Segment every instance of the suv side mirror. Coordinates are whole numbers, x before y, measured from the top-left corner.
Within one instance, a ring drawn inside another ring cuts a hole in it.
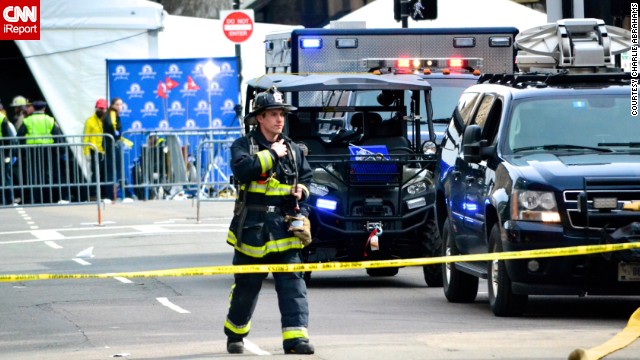
[[[487,146],[487,140],[481,140],[481,135],[482,129],[477,125],[470,125],[465,128],[463,139],[463,152],[465,160],[471,163],[478,163],[481,161],[485,151],[483,151]]]

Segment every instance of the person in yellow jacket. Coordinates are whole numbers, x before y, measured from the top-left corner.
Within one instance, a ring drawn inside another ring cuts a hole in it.
[[[62,142],[62,138],[54,136],[62,135],[60,128],[53,117],[45,113],[47,104],[43,101],[34,101],[32,104],[35,112],[24,118],[23,123],[18,130],[17,137],[23,137],[21,143],[32,146],[26,149],[21,159],[27,163],[23,167],[26,173],[23,178],[30,189],[30,196],[28,200],[31,204],[35,204],[54,201],[51,197],[53,191],[51,185],[59,182],[60,173],[59,148],[44,146],[58,142]],[[63,190],[67,187],[62,187]]]
[[[122,136],[122,123],[120,117],[120,113],[124,105],[123,100],[118,97],[113,97],[103,121],[103,125],[104,133],[112,136],[104,138],[104,147],[106,155],[106,168],[105,175],[111,182],[115,181],[115,191],[108,193],[107,197],[115,201],[117,196],[124,198],[133,196],[131,189],[120,189],[119,186],[122,182],[124,176],[122,166],[122,154],[125,148],[131,148],[134,143]]]
[[[107,101],[101,98],[96,101],[94,113],[85,121],[83,142],[95,145],[93,146],[86,145],[82,151],[89,162],[91,173],[91,182],[96,184],[98,172],[100,175],[100,180],[104,182],[105,164],[104,160],[105,152],[103,143],[104,137],[103,121],[107,110]],[[96,196],[95,187],[90,187],[90,196]],[[105,189],[101,189],[101,196],[105,195]]]

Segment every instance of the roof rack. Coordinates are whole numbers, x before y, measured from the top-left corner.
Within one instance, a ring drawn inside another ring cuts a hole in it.
[[[631,48],[631,35],[630,31],[617,27],[605,25],[603,20],[590,18],[581,19],[565,19],[521,32],[515,39],[515,45],[519,51],[516,57],[516,63],[520,71],[527,72],[535,71],[540,72],[560,72],[568,70],[570,72],[608,72],[607,68],[615,67],[614,55],[627,51]]]
[[[566,70],[556,73],[537,73],[515,74],[482,74],[478,80],[478,84],[484,83],[506,85],[516,88],[537,87],[543,87],[553,84],[585,83],[628,82],[631,78],[631,74],[620,71],[615,71],[619,69],[608,69],[610,70],[596,73],[583,73],[575,74]]]

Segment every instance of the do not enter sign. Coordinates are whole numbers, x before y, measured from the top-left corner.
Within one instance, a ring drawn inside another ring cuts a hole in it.
[[[223,20],[223,31],[226,37],[231,41],[235,43],[240,43],[249,39],[253,31],[253,11],[228,11],[226,12],[221,12]]]

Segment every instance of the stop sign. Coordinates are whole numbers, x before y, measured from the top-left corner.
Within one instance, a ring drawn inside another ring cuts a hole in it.
[[[249,39],[253,31],[253,21],[252,17],[244,11],[231,11],[223,19],[223,31],[226,37],[231,41],[235,43],[240,43]]]

